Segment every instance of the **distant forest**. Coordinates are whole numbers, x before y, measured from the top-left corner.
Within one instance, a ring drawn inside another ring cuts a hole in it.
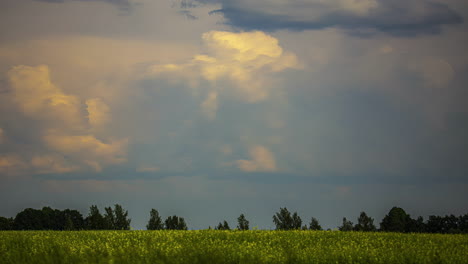
[[[28,208],[20,212],[13,218],[0,217],[0,230],[130,230],[131,219],[128,218],[128,211],[124,210],[121,205],[116,204],[114,208],[106,206],[102,215],[97,206],[91,205],[88,216],[84,217],[79,211],[70,209],[60,210],[44,207],[40,210]],[[378,229],[374,223],[374,219],[368,216],[365,212],[361,212],[356,224],[343,217],[342,224],[337,228],[341,231],[384,232],[423,233],[468,233],[468,214],[457,216],[452,215],[440,216],[430,215],[426,222],[421,216],[414,219],[401,208],[394,206],[382,220]],[[274,214],[272,218],[277,230],[323,230],[318,220],[313,216],[307,226],[296,212],[292,213],[286,208],[282,208]],[[157,210],[151,209],[147,226],[147,230],[189,230],[184,218],[175,215],[167,217],[164,221]],[[237,219],[237,230],[249,230],[249,222],[242,213]],[[232,230],[227,221],[221,221],[213,229],[222,230]],[[207,229],[212,229],[210,225]]]

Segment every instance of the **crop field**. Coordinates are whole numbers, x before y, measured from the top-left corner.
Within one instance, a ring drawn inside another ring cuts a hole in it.
[[[468,235],[414,234],[323,231],[229,231],[211,230],[189,231],[165,231],[0,231],[0,263],[205,263],[327,263],[380,263],[384,264],[401,263],[451,263],[468,263]]]

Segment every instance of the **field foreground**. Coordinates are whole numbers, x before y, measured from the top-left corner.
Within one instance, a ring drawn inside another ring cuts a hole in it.
[[[468,235],[414,234],[346,232],[330,231],[225,231],[211,230],[189,231],[165,231],[0,231],[0,263],[204,263],[325,263],[380,263],[384,264],[401,263],[451,263],[468,263]]]

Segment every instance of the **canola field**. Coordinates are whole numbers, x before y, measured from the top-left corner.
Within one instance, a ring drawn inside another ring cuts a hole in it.
[[[189,231],[175,231],[163,230],[161,231],[0,231],[0,263],[137,263],[204,263],[270,263],[274,264],[287,263],[373,263],[392,264],[403,263],[425,264],[433,263],[468,264],[468,235],[414,234],[349,232],[329,231],[232,231],[209,230]]]

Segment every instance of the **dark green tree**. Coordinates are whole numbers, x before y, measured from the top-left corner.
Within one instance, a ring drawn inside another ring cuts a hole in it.
[[[341,231],[352,231],[353,229],[353,223],[350,221],[345,218],[347,217],[344,217],[342,223],[342,225],[337,228]]]
[[[43,221],[42,211],[30,208],[27,208],[17,214],[14,220],[14,229],[17,230],[44,230]]]
[[[313,217],[312,216],[311,221],[309,225],[309,230],[323,230],[320,224],[319,225],[319,221],[315,218]]]
[[[376,228],[373,222],[374,222],[374,219],[368,216],[367,215],[365,212],[361,212],[359,217],[358,219],[358,223],[354,226],[354,230],[357,231],[371,232],[375,232],[376,230]]]
[[[459,226],[461,233],[468,233],[468,214],[464,214],[466,215],[460,215],[458,220]]]
[[[410,224],[411,219],[409,215],[401,208],[397,207],[393,207],[386,216],[385,216],[380,224],[380,227],[381,231],[390,232],[408,232],[409,222]]]
[[[90,211],[88,216],[85,220],[85,225],[86,229],[93,230],[102,230],[106,228],[106,224],[104,218],[99,211],[98,207],[95,205],[90,206]]]
[[[105,207],[105,212],[103,218],[104,218],[105,228],[107,230],[116,230],[117,228],[116,223],[116,219],[115,214],[112,208],[113,207]]]
[[[230,228],[226,220],[225,219],[223,223],[220,222],[216,228],[214,229],[221,230],[230,230]]]
[[[61,211],[56,209],[52,209],[51,207],[43,207],[41,211],[40,218],[41,225],[43,230],[63,230],[64,228],[65,223],[65,219]]]
[[[461,233],[468,233],[468,214],[463,215],[459,216],[458,222]]]
[[[70,219],[72,223],[73,229],[71,230],[81,230],[85,228],[84,224],[84,220],[82,215],[79,211],[75,210],[66,209],[61,212],[63,214],[62,215],[61,219],[65,219],[65,224],[64,229],[66,229],[67,224],[68,220],[66,219]],[[69,225],[68,228],[70,227]]]
[[[409,223],[407,225],[406,230],[409,232],[416,233],[420,233],[427,232],[427,227],[422,216],[420,216],[416,219],[410,219]]]
[[[118,230],[130,230],[130,227],[131,219],[128,218],[128,211],[125,211],[120,204],[115,204],[114,210],[115,224],[115,229]]]
[[[155,209],[151,209],[150,214],[150,219],[146,227],[147,227],[147,230],[160,230],[164,229],[164,225],[158,211]]]
[[[184,218],[173,215],[175,216],[169,216],[165,221],[165,228],[169,230],[186,230],[188,229],[185,221]]]
[[[445,233],[450,233],[452,234],[461,233],[461,230],[459,226],[459,218],[452,214],[448,216],[445,216],[444,219],[444,229]]]
[[[12,218],[10,218],[0,217],[0,230],[13,230],[14,223],[14,219]]]
[[[301,229],[302,224],[302,220],[301,219],[295,211],[291,217],[291,213],[286,209],[288,208],[280,208],[280,212],[277,212],[273,217],[273,221],[276,227],[276,230],[286,230]]]
[[[293,218],[292,225],[293,223],[292,228],[293,229],[301,229],[302,225],[302,220],[297,213],[298,212],[294,212],[292,218]]]
[[[249,221],[245,218],[244,214],[242,214],[237,218],[238,224],[237,228],[240,230],[249,230]]]
[[[71,230],[75,230],[75,227],[72,220],[70,216],[66,216],[65,219],[66,219],[65,222],[64,230],[71,231]]]

